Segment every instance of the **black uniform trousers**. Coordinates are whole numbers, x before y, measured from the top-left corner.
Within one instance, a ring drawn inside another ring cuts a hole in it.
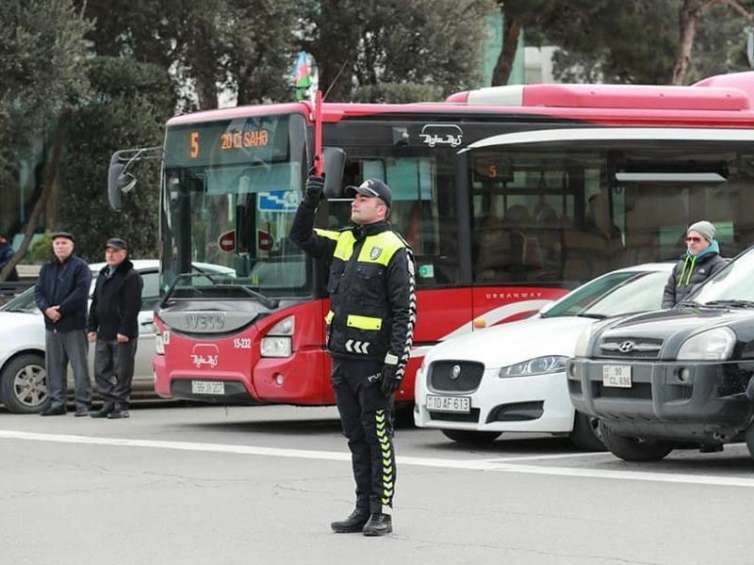
[[[138,341],[138,336],[124,343],[119,343],[115,341],[97,339],[94,364],[95,370],[95,380],[98,391],[103,400],[104,407],[108,409],[124,410],[128,409]]]
[[[386,398],[379,387],[383,362],[375,360],[357,360],[333,358],[333,371],[331,377],[341,421],[343,433],[347,439],[352,458],[353,473],[356,484],[356,509],[371,513],[384,513],[392,504],[396,474],[395,456],[392,442],[393,432],[392,397]]]

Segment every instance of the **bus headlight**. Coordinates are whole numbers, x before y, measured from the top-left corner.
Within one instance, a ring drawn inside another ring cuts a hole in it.
[[[269,331],[266,337],[262,338],[260,348],[262,357],[289,357],[292,353],[292,340],[295,327],[295,316],[289,316],[275,324]]]
[[[736,341],[736,337],[733,331],[728,328],[723,327],[702,332],[687,339],[682,345],[677,355],[677,360],[723,360],[729,358]]]
[[[564,372],[566,368],[566,363],[569,357],[561,356],[544,356],[525,361],[501,368],[498,377],[505,378],[524,377],[541,375]]]

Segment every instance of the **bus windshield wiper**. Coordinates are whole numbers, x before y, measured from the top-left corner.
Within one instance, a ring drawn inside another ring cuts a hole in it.
[[[263,305],[269,309],[274,309],[278,307],[279,303],[278,299],[271,298],[266,296],[260,292],[253,289],[248,286],[241,283],[236,283],[232,284],[215,284],[213,288],[228,289],[235,289],[240,288],[248,295],[258,300]]]
[[[703,305],[708,306],[719,306],[735,308],[754,308],[754,301],[746,300],[741,300],[731,299],[729,300],[715,300],[708,302]]]
[[[254,298],[269,309],[273,309],[277,308],[279,304],[279,300],[270,298],[259,292],[250,288],[242,283],[235,283],[229,284],[225,282],[218,282],[217,278],[222,278],[224,275],[210,274],[206,272],[199,272],[197,273],[182,273],[176,276],[175,280],[166,293],[161,303],[161,307],[165,306],[176,290],[190,290],[196,292],[202,292],[198,287],[181,287],[176,289],[178,281],[182,279],[192,279],[198,277],[205,277],[211,281],[214,289],[240,289],[249,296]]]

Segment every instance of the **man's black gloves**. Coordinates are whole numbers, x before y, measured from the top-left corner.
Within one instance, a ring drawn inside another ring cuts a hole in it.
[[[315,176],[313,175],[308,177],[305,196],[307,203],[314,207],[317,207],[324,194],[324,183],[325,181],[324,176]]]
[[[380,384],[381,391],[387,398],[397,391],[401,384],[401,377],[397,375],[397,365],[384,364],[382,371],[382,376]]]

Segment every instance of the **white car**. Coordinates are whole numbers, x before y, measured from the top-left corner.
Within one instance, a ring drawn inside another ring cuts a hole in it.
[[[414,418],[417,426],[440,429],[449,438],[461,443],[484,443],[493,441],[503,432],[531,432],[568,435],[579,448],[593,450],[604,449],[595,431],[596,422],[575,411],[570,400],[565,370],[567,359],[573,356],[577,340],[583,330],[600,319],[631,313],[660,309],[664,286],[675,263],[653,263],[614,271],[590,281],[545,308],[533,318],[481,330],[440,343],[429,350],[416,377]]]
[[[45,362],[45,333],[43,315],[35,305],[33,286],[11,300],[0,309],[0,401],[9,411],[17,413],[29,413],[42,411],[48,398],[47,392]],[[153,308],[159,299],[159,262],[155,260],[133,260],[134,267],[143,277],[142,310],[139,314],[139,343],[137,347],[133,388],[133,397],[154,396],[153,374],[151,365],[154,352]],[[93,276],[92,292],[96,277],[105,263],[90,264]],[[93,366],[94,347],[89,347],[90,371]],[[73,384],[69,373],[69,390]]]

